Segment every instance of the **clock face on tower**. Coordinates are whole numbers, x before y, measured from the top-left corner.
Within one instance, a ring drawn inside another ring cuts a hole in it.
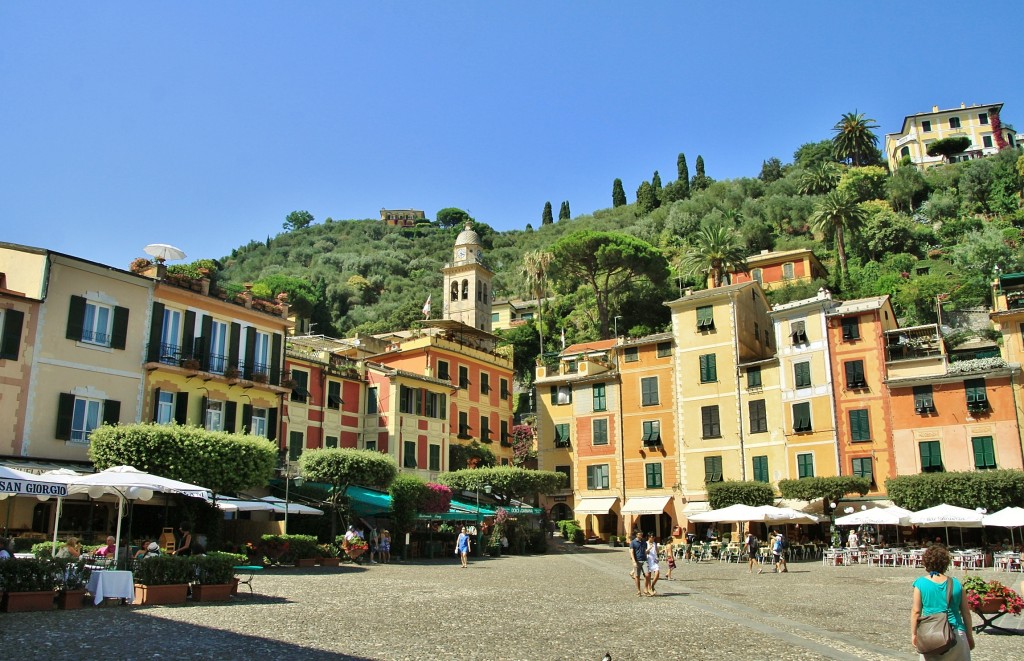
[[[457,259],[461,260],[465,259],[466,255],[466,251],[465,248],[461,248],[457,249],[456,254]]]

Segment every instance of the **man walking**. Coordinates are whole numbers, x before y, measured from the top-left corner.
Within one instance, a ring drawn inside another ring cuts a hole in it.
[[[775,572],[780,573],[787,572],[788,570],[786,566],[785,553],[786,544],[783,532],[780,530],[775,538],[773,546],[773,552],[775,564]]]
[[[637,596],[642,596],[650,591],[650,578],[649,574],[646,570],[647,548],[643,538],[643,533],[638,530],[635,535],[630,547],[634,563],[634,578],[637,592]],[[644,579],[644,587],[642,591],[640,582],[642,576]]]

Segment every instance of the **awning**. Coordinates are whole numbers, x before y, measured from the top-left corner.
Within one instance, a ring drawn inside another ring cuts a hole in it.
[[[361,516],[375,516],[388,514],[391,510],[391,498],[388,493],[372,490],[361,486],[349,485],[344,493],[350,500],[351,507]]]
[[[259,500],[251,500],[221,496],[216,497],[216,507],[221,510],[227,512],[258,511],[278,511],[274,504]]]
[[[710,505],[708,501],[691,501],[686,503],[683,509],[683,515],[687,517],[697,514],[710,511]]]
[[[285,500],[271,496],[267,496],[259,499],[274,506],[276,513],[282,514],[286,513],[291,514],[323,515],[323,511],[319,509],[300,504],[290,500],[286,503]]]
[[[579,503],[574,510],[574,514],[607,514],[614,506],[619,498],[615,497],[603,497],[601,498],[583,498]]]
[[[642,515],[649,514],[661,514],[671,499],[671,496],[657,496],[655,497],[632,497],[628,499],[622,509],[622,514]]]

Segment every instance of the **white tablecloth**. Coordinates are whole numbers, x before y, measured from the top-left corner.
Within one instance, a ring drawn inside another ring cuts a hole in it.
[[[98,605],[106,598],[121,598],[126,599],[128,603],[132,603],[134,598],[134,584],[132,571],[123,571],[106,570],[102,571],[93,571],[86,588],[94,597],[94,603]]]

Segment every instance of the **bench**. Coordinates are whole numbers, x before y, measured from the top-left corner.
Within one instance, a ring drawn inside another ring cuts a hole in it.
[[[251,595],[253,592],[252,585],[252,581],[257,572],[263,571],[263,567],[258,565],[240,565],[232,567],[236,574],[243,574],[247,577],[238,579],[239,585],[246,585],[249,589]]]

